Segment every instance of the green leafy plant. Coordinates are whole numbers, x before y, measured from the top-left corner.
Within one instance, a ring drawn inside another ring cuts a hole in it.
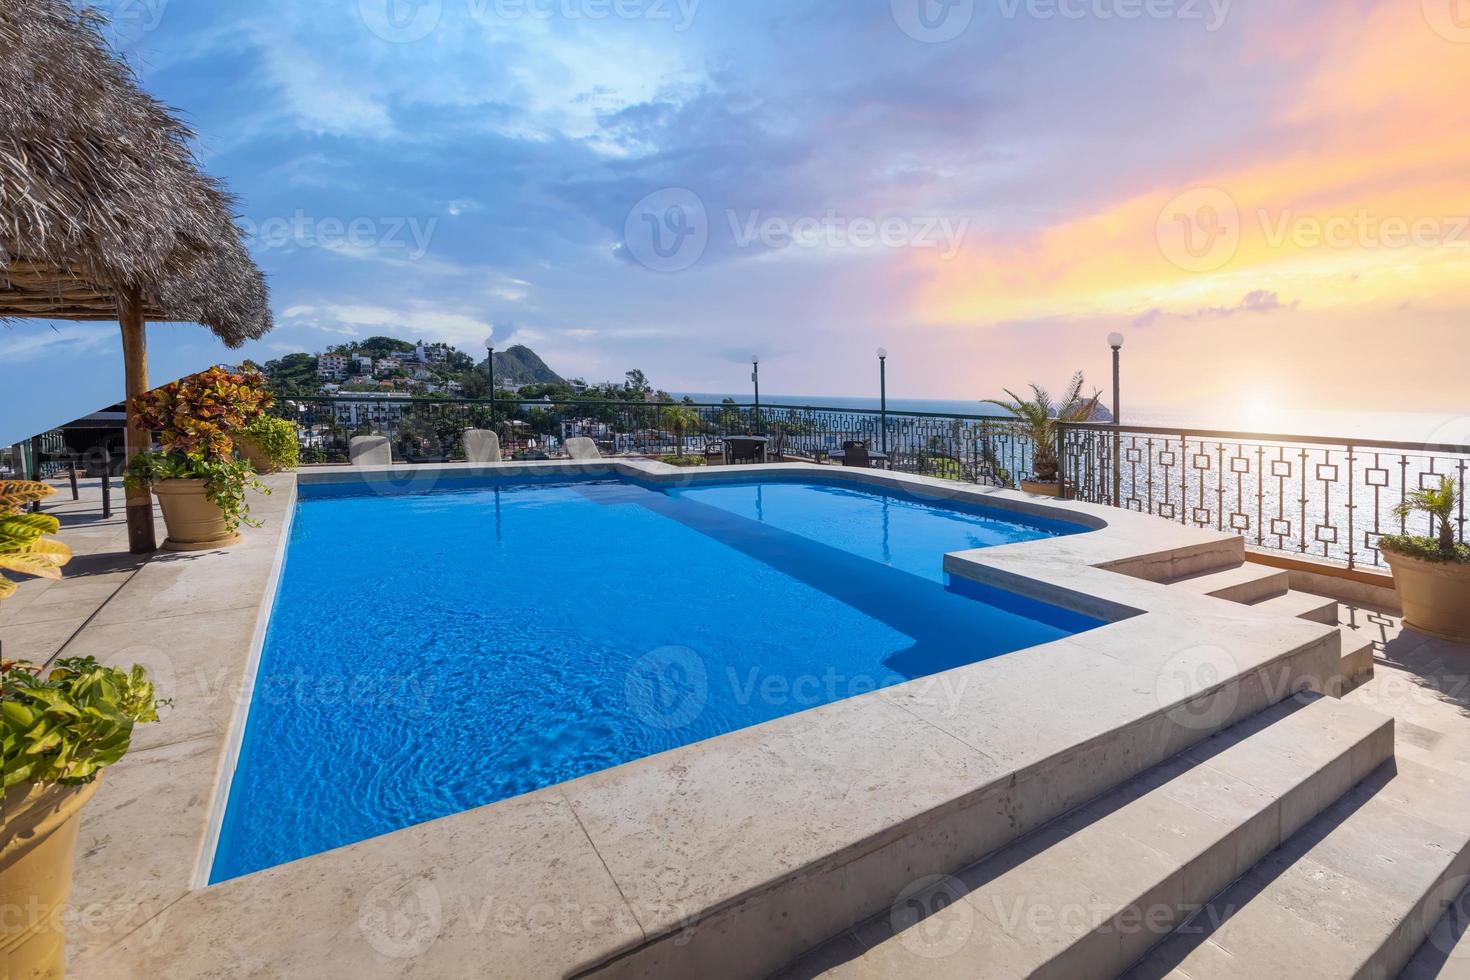
[[[0,480],[0,569],[28,576],[55,579],[61,578],[61,568],[70,561],[72,554],[67,545],[50,537],[60,531],[59,521],[52,515],[22,512],[25,506],[55,494],[54,488],[39,482]],[[17,588],[17,583],[0,575],[0,601],[13,595]]]
[[[699,467],[707,465],[707,460],[701,456],[677,456],[670,455],[659,457],[659,461],[669,465],[684,468],[688,468]]]
[[[1014,426],[1020,435],[1031,440],[1033,447],[1033,470],[1037,481],[1056,482],[1059,470],[1057,444],[1059,423],[1087,422],[1094,418],[1101,400],[1100,390],[1089,397],[1081,396],[1085,381],[1083,373],[1079,371],[1073,377],[1063,397],[1058,401],[1045,389],[1035,384],[1031,384],[1032,398],[1024,399],[1006,388],[1010,400],[987,399],[983,402],[1002,408],[1015,417]]]
[[[128,751],[135,723],[158,722],[157,708],[171,702],[158,700],[144,667],[135,665],[129,670],[101,666],[91,657],[62,659],[44,677],[33,664],[0,662],[0,745],[3,749],[3,789],[31,781],[75,785],[90,783],[102,769],[117,762]]]
[[[235,437],[247,431],[250,424],[261,418],[274,399],[265,387],[265,380],[257,371],[231,372],[215,367],[138,396],[129,404],[144,427],[157,434],[160,450],[137,453],[129,462],[124,481],[129,488],[146,488],[160,480],[203,479],[206,496],[221,508],[228,529],[232,532],[242,523],[258,527],[260,522],[251,520],[244,494],[251,489],[267,494],[271,491],[256,480],[251,463],[235,458]]]
[[[301,458],[300,442],[298,436],[299,427],[295,421],[262,415],[246,424],[244,431],[275,468],[289,470],[299,467]]]
[[[679,457],[684,457],[684,446],[686,434],[700,425],[700,417],[694,408],[683,405],[669,405],[659,412],[660,425],[673,433],[678,441]]]
[[[1392,552],[1433,561],[1470,563],[1470,545],[1456,543],[1454,516],[1459,497],[1454,481],[1449,477],[1443,477],[1438,487],[1422,489],[1409,493],[1395,509],[1395,516],[1405,520],[1416,514],[1423,513],[1431,517],[1431,530],[1437,530],[1437,537],[1405,535],[1384,535],[1379,540],[1379,548]]]

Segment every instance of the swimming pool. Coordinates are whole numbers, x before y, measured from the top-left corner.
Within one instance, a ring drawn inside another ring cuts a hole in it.
[[[384,494],[349,485],[302,486],[210,878],[216,882],[516,795],[833,701],[1102,626],[1087,617],[967,582],[950,583],[942,569],[944,553],[1081,532],[1080,526],[828,481],[699,482],[665,489],[620,479],[560,479],[528,481],[458,480],[426,493]]]

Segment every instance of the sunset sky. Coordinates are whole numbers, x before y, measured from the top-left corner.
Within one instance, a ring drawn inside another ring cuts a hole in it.
[[[1274,414],[1309,408],[1470,415],[1470,6],[1463,0],[1303,0],[1289,4],[1212,0],[355,0],[107,0],[115,42],[151,91],[181,110],[198,132],[202,164],[231,186],[271,284],[277,331],[241,353],[259,360],[381,332],[479,349],[491,324],[503,343],[528,343],[562,373],[604,380],[636,366],[671,391],[743,391],[755,353],[768,391],[829,396],[875,394],[874,348],[891,350],[890,392],[908,398],[976,399],[1035,380],[1058,384],[1077,367],[1105,382],[1108,332],[1125,331],[1129,402],[1174,411],[1215,402],[1247,407],[1241,422],[1268,428]],[[0,330],[0,385],[63,415],[121,389],[115,329],[31,322]],[[152,327],[155,381],[229,357],[194,326]],[[77,381],[62,392],[39,379],[52,371]]]

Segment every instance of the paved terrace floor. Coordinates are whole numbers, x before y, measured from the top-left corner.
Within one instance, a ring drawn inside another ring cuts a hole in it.
[[[238,636],[189,637],[186,625],[189,615],[169,617],[164,609],[130,606],[124,587],[147,567],[150,575],[168,576],[170,564],[202,560],[200,556],[160,553],[148,561],[128,554],[120,481],[115,484],[113,517],[102,519],[100,480],[83,480],[80,500],[72,501],[65,480],[44,508],[62,521],[61,537],[76,554],[61,581],[23,580],[15,597],[0,604],[0,645],[6,658],[43,662],[59,656],[89,654],[114,664],[142,661],[154,669],[163,697],[176,692],[169,684],[191,687],[209,679],[172,677],[166,650],[172,641],[248,644],[254,623],[255,598],[239,596]],[[1400,617],[1375,609],[1343,603],[1340,622],[1374,641],[1376,677],[1350,694],[1349,699],[1396,717],[1399,756],[1470,778],[1470,647],[1426,637],[1404,628]],[[142,878],[130,876],[127,855],[132,842],[88,835],[84,810],[69,935],[72,952],[100,952],[134,931],[166,927],[168,899],[149,890],[148,869],[139,868]],[[134,784],[156,791],[180,756],[187,757],[196,725],[203,721],[164,710],[164,724],[140,731],[133,750],[112,772],[89,810],[126,808],[134,797]],[[1470,978],[1470,895],[1467,891],[1403,974],[1412,979]],[[208,560],[219,565],[219,590],[214,596],[178,595],[174,598],[193,612],[230,610],[229,578],[232,567],[273,558],[268,551],[252,548],[248,529],[245,544],[228,552],[209,553]],[[253,500],[259,516],[278,516],[288,504],[286,493]],[[144,822],[130,828],[138,835],[168,835],[169,831]],[[360,936],[340,936],[331,941],[358,943]],[[209,725],[227,724],[227,714],[221,712]],[[108,820],[115,830],[129,822]],[[165,536],[160,518],[157,529],[159,541]]]

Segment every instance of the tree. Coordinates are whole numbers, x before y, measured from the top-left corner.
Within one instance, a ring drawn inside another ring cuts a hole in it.
[[[629,393],[641,396],[651,391],[651,387],[644,372],[636,368],[626,372],[625,388]]]
[[[663,408],[660,413],[660,426],[669,430],[674,433],[678,440],[678,455],[682,457],[685,453],[685,437],[688,430],[697,427],[700,423],[700,417],[695,409],[682,405],[670,405]]]
[[[1023,399],[1010,390],[1005,389],[1010,401],[987,399],[983,402],[1003,408],[1015,417],[1014,425],[1021,436],[1031,439],[1033,447],[1033,469],[1036,479],[1041,482],[1055,482],[1058,477],[1058,423],[1090,421],[1100,403],[1101,391],[1088,398],[1083,398],[1081,392],[1085,382],[1083,371],[1074,375],[1065,395],[1058,404],[1047,390],[1035,384],[1030,385],[1033,398]]]

